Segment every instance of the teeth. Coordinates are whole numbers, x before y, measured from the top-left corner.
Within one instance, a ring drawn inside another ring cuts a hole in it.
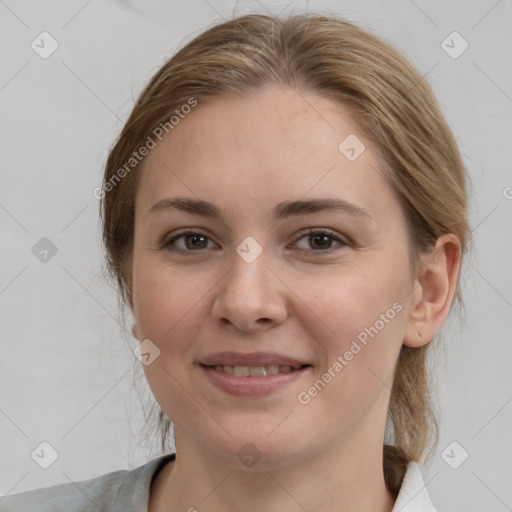
[[[244,377],[249,376],[249,369],[248,367],[240,366],[236,366],[234,367],[233,368],[233,373],[235,376]]]
[[[216,365],[215,370],[240,377],[257,376],[263,376],[274,375],[280,373],[284,373],[300,369],[286,365],[276,366],[278,365],[260,366],[249,367],[247,366],[240,366]]]

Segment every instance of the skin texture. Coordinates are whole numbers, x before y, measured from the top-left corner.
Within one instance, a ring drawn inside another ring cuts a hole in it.
[[[343,107],[325,98],[279,86],[269,86],[243,97],[220,96],[200,104],[147,156],[137,195],[132,271],[134,334],[140,341],[149,339],[160,349],[160,356],[143,368],[154,396],[175,425],[177,461],[166,466],[152,485],[149,511],[177,510],[226,511],[239,510],[294,511],[304,510],[391,511],[394,501],[385,486],[382,465],[382,446],[393,371],[402,344],[416,347],[430,342],[448,315],[459,273],[460,244],[454,235],[442,235],[434,252],[425,255],[416,276],[411,273],[406,220],[394,192],[385,181],[379,168],[381,156]],[[224,350],[243,352],[264,351],[290,356],[312,364],[309,373],[267,396],[246,398],[229,395],[213,386],[197,363],[201,357]],[[307,405],[297,398],[329,369],[365,328],[369,328],[397,303],[402,307],[379,331]],[[368,211],[370,219],[340,211],[324,211],[277,220],[272,217],[272,208],[284,200],[342,198]],[[148,209],[160,199],[186,196],[211,202],[224,210],[224,220],[204,217],[176,210],[149,214]],[[366,150],[352,163],[337,148],[350,133],[364,142]],[[235,250],[248,235],[256,239],[263,251],[253,263],[246,263]],[[243,465],[236,454],[248,441],[256,446],[261,459],[250,468]],[[161,247],[182,227],[206,236],[195,244],[183,236],[173,246]],[[307,236],[310,229],[332,229],[344,243]],[[180,255],[176,247],[189,252]]]

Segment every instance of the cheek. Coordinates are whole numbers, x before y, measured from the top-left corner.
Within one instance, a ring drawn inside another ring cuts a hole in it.
[[[380,336],[396,334],[403,326],[400,313],[403,308],[403,303],[407,288],[404,278],[384,265],[376,266],[372,269],[367,266],[334,272],[323,278],[314,277],[298,280],[298,294],[309,308],[310,326],[315,328],[318,340],[331,352],[347,349],[351,340],[359,338],[364,343],[365,336],[370,337],[369,330],[375,334],[373,327],[378,330]]]
[[[167,332],[171,333],[174,325],[187,315],[200,300],[205,289],[198,287],[198,280],[178,269],[148,257],[136,263],[134,270],[134,307],[137,321],[144,335],[149,338],[161,339]]]
[[[310,307],[305,312],[302,326],[317,343],[316,352],[323,354],[321,372],[308,382],[297,399],[299,412],[306,417],[323,417],[325,424],[321,427],[327,432],[332,425],[341,425],[350,428],[358,423],[381,397],[382,392],[387,395],[392,385],[394,365],[402,343],[406,310],[403,300],[406,283],[388,270],[375,267],[373,272],[356,272],[354,268],[348,274],[339,273],[325,283],[312,279],[302,282],[304,302]]]
[[[149,339],[159,348],[161,356],[156,363],[145,367],[146,375],[156,377],[156,372],[167,370],[174,373],[184,371],[191,364],[195,356],[193,352],[197,347],[193,342],[197,336],[209,313],[204,309],[208,298],[207,291],[211,288],[205,280],[198,277],[194,277],[176,269],[161,268],[154,262],[148,262],[144,271],[138,273],[134,286],[137,292],[134,297],[134,311],[142,339]]]
[[[204,293],[212,287],[206,285],[204,280],[187,276],[179,271],[159,268],[154,264],[145,266],[150,269],[138,275],[138,282],[134,282],[137,292],[134,306],[141,337],[151,340],[160,352],[153,362],[143,367],[149,385],[156,399],[169,416],[177,423],[181,423],[181,418],[200,417],[204,412],[204,406],[200,405],[201,401],[196,399],[197,393],[194,388],[192,375],[190,371],[197,353],[197,341],[201,338],[200,331],[209,312],[205,309],[207,298]],[[208,416],[204,416],[204,421],[208,421]]]

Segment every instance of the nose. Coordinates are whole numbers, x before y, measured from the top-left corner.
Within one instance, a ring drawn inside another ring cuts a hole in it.
[[[273,269],[269,268],[264,252],[252,263],[247,262],[236,253],[232,259],[232,268],[219,283],[212,309],[212,314],[215,321],[223,327],[229,326],[248,333],[266,330],[282,323],[287,317],[287,305],[286,294],[288,289]]]

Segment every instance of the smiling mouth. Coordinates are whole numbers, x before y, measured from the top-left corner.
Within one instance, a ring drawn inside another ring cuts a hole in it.
[[[204,367],[213,369],[219,372],[243,378],[248,377],[262,377],[276,375],[282,373],[290,373],[299,371],[312,365],[306,364],[294,367],[287,365],[248,366],[215,365],[202,365]]]

